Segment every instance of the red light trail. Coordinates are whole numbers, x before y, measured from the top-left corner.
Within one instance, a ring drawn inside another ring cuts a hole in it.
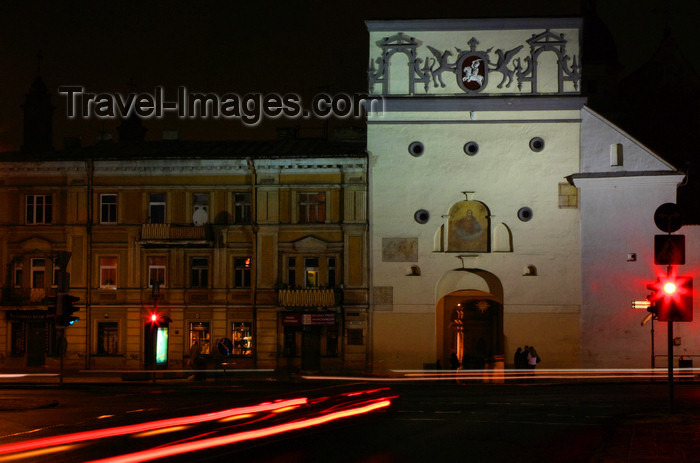
[[[304,405],[308,402],[307,398],[297,398],[276,402],[268,402],[246,407],[242,407],[204,414],[160,420],[118,427],[108,428],[50,437],[3,445],[0,446],[0,455],[54,446],[118,436],[164,428],[198,423],[231,417],[236,415],[270,411],[292,406]]]
[[[316,426],[340,419],[363,414],[387,407],[391,404],[390,398],[382,398],[361,407],[331,413],[312,418],[244,432],[169,446],[93,461],[92,463],[131,463],[140,462],[163,458],[190,452],[200,451],[219,446],[227,445],[248,440],[256,439]]]

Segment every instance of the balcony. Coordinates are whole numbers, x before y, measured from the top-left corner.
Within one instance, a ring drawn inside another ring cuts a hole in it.
[[[278,295],[278,302],[280,306],[287,307],[322,307],[327,308],[339,305],[335,290],[331,289],[321,289],[315,288],[313,289],[290,289],[279,290]]]
[[[197,226],[191,225],[165,224],[156,223],[156,224],[142,224],[140,245],[146,247],[209,247],[213,245],[210,227],[206,225]]]
[[[0,291],[0,303],[3,305],[29,305],[44,304],[47,296],[51,295],[55,295],[55,290],[48,291],[43,288],[2,288]]]

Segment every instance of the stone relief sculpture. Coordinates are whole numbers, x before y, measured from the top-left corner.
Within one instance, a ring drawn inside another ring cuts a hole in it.
[[[452,50],[441,50],[429,45],[424,46],[429,53],[424,57],[419,57],[422,42],[401,32],[381,40],[376,43],[381,50],[380,56],[370,60],[368,75],[370,93],[375,93],[375,87],[379,86],[377,94],[388,94],[389,72],[389,64],[392,56],[398,53],[406,55],[409,61],[408,71],[408,94],[415,95],[417,84],[423,84],[423,91],[428,94],[431,88],[442,88],[448,87],[444,74],[454,74],[459,87],[467,94],[479,93],[487,87],[489,71],[501,74],[501,81],[495,86],[499,89],[510,88],[517,78],[517,90],[513,88],[513,94],[540,94],[538,87],[538,59],[543,52],[553,52],[557,59],[557,93],[578,93],[581,75],[579,60],[576,55],[568,55],[566,49],[567,41],[564,34],[556,34],[547,29],[543,33],[535,34],[523,44],[507,50],[489,48],[485,50],[478,49],[479,41],[474,37],[466,44],[470,47],[467,51],[454,46],[457,56],[452,62]],[[572,82],[574,91],[565,91],[565,82]],[[529,89],[523,90],[525,83],[529,83]],[[523,70],[522,62],[527,66]]]

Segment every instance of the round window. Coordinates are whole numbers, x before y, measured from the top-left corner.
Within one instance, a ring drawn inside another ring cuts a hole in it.
[[[544,149],[545,145],[545,144],[544,140],[540,137],[535,137],[530,140],[529,145],[530,149],[535,152],[540,152]]]
[[[478,153],[479,147],[477,143],[473,141],[470,141],[464,145],[464,151],[467,155],[472,156],[476,155]]]
[[[414,213],[414,217],[415,221],[421,224],[424,224],[428,222],[430,216],[428,211],[424,209],[420,209]]]
[[[421,156],[424,152],[424,146],[422,142],[416,141],[410,144],[408,148],[409,153],[413,156],[417,157]]]
[[[533,214],[532,210],[528,207],[524,207],[518,210],[518,218],[522,221],[526,222],[532,219]]]

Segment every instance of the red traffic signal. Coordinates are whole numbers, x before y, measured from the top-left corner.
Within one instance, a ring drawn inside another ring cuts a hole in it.
[[[646,285],[653,292],[646,298],[650,301],[651,305],[647,310],[655,315],[657,320],[662,321],[693,321],[693,298],[692,277],[685,276],[677,277],[670,276],[660,278],[654,283]]]
[[[146,323],[153,326],[166,326],[173,321],[169,317],[160,313],[156,310],[157,311],[149,312],[146,321]]]

